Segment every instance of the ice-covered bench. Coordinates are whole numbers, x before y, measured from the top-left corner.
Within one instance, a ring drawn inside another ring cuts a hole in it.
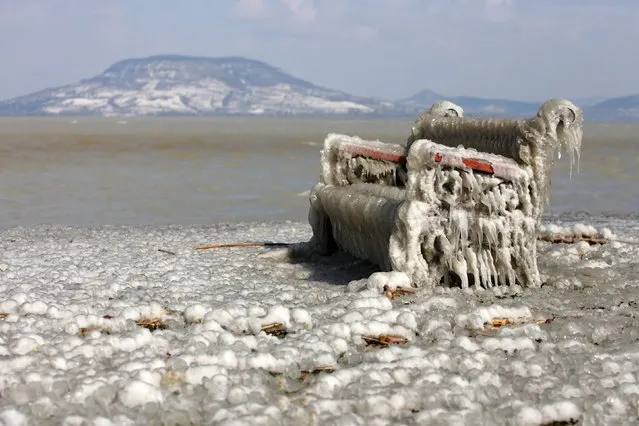
[[[354,136],[329,134],[321,154],[321,178],[311,191],[309,218],[313,231],[312,243],[317,251],[327,254],[340,249],[377,264],[384,270],[402,271],[410,277],[414,285],[432,287],[441,283],[463,287],[517,284],[529,287],[540,286],[540,278],[536,258],[536,230],[548,197],[551,169],[562,148],[568,151],[572,162],[578,158],[582,136],[583,114],[580,108],[566,100],[549,100],[543,104],[535,117],[528,119],[488,119],[463,117],[463,110],[452,102],[439,102],[419,117],[411,131],[407,146],[364,140]]]

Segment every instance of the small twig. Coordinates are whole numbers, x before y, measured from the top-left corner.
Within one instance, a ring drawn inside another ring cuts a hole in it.
[[[562,243],[567,244],[576,243],[581,241],[585,241],[592,245],[597,244],[605,244],[615,242],[627,244],[639,245],[639,241],[635,241],[616,239],[608,239],[601,237],[584,235],[570,234],[566,235],[556,234],[543,234],[537,236],[537,240],[553,243]]]
[[[176,255],[176,253],[172,251],[164,249],[160,249],[162,248],[156,250],[159,252],[165,253],[171,255]]]
[[[106,325],[101,326],[95,325],[90,325],[92,326],[85,327],[81,327],[79,330],[80,335],[85,336],[86,336],[93,331],[97,331],[108,335],[112,333],[112,330],[110,326]]]
[[[221,248],[234,247],[286,247],[290,245],[289,243],[260,242],[244,242],[240,243],[222,243],[214,244],[210,245],[198,246],[193,249],[197,250],[201,250]]]
[[[362,336],[362,338],[367,345],[371,345],[387,347],[391,344],[403,344],[408,343],[408,339],[400,336],[384,335],[377,336]]]
[[[610,242],[611,240],[599,237],[592,236],[576,235],[538,235],[537,240],[553,243],[563,243],[567,244],[580,242],[581,241],[585,241],[592,245],[595,244],[605,244]]]
[[[508,318],[493,318],[490,323],[491,326],[497,328],[507,325],[511,325],[514,324],[514,321]]]
[[[504,326],[513,325],[521,325],[526,323],[543,324],[549,324],[554,321],[554,317],[551,317],[531,320],[526,318],[512,318],[498,317],[492,319],[488,322],[483,325],[485,326],[489,326],[493,328],[500,328]]]
[[[316,375],[323,372],[330,373],[334,372],[335,371],[335,367],[331,365],[323,365],[319,366],[316,366],[309,370],[302,370],[299,379],[303,381],[307,379],[308,377],[312,375]]]
[[[389,286],[388,285],[384,285],[383,289],[384,293],[385,296],[392,300],[393,300],[397,297],[403,295],[408,295],[406,294],[413,295],[417,292],[413,289],[400,286],[397,286],[395,290],[391,290]]]
[[[284,337],[289,333],[285,326],[281,323],[268,323],[270,324],[265,324],[261,326],[261,330],[267,334],[280,338]]]
[[[158,329],[163,330],[167,328],[167,326],[161,319],[157,318],[142,318],[136,321],[136,323],[138,326],[149,329],[150,331],[154,331]]]

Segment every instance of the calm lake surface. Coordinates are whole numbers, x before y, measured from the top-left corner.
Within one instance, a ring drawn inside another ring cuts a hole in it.
[[[307,221],[308,191],[319,177],[319,152],[326,134],[331,132],[351,134],[398,143],[404,142],[413,120],[362,120],[238,118],[0,118],[0,228],[42,224],[85,225],[118,224],[153,225],[176,224],[203,224],[260,220]],[[585,129],[580,168],[569,174],[569,159],[564,156],[554,169],[549,213],[575,212],[630,214],[639,212],[639,125],[587,123]]]

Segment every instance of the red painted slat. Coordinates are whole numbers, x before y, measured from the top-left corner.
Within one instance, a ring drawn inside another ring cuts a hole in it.
[[[494,173],[494,169],[492,163],[485,161],[475,159],[471,158],[462,158],[463,164],[470,168],[474,170],[481,171],[492,174]]]
[[[397,154],[380,151],[375,149],[356,146],[345,146],[345,151],[351,154],[356,155],[361,155],[366,157],[388,161],[399,164],[405,164],[406,160],[406,156],[404,155]]]

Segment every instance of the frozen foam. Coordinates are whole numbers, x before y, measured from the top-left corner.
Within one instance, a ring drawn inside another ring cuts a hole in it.
[[[396,289],[407,284],[404,275],[383,273],[373,277],[363,261],[325,258],[297,261],[259,257],[266,249],[254,247],[195,251],[192,247],[217,241],[271,240],[295,243],[309,240],[312,231],[306,224],[267,224],[160,228],[108,227],[91,229],[48,227],[0,231],[0,259],[7,267],[0,276],[0,422],[7,424],[249,424],[325,424],[358,422],[362,424],[540,424],[577,421],[587,424],[621,424],[636,413],[639,392],[635,318],[639,246],[595,244],[582,256],[568,257],[571,244],[539,243],[540,262],[553,280],[579,278],[581,288],[555,286],[552,280],[539,289],[515,288],[469,294],[458,287],[387,297],[385,286]],[[629,240],[638,237],[637,221],[592,221],[597,230],[605,227]],[[362,281],[358,291],[346,291],[350,281]],[[179,254],[168,257],[156,249],[165,247]],[[574,229],[574,223],[555,222],[559,228]],[[607,264],[606,268],[591,267],[593,259]],[[68,244],[71,234],[77,246]],[[263,326],[278,326],[265,332]]]

